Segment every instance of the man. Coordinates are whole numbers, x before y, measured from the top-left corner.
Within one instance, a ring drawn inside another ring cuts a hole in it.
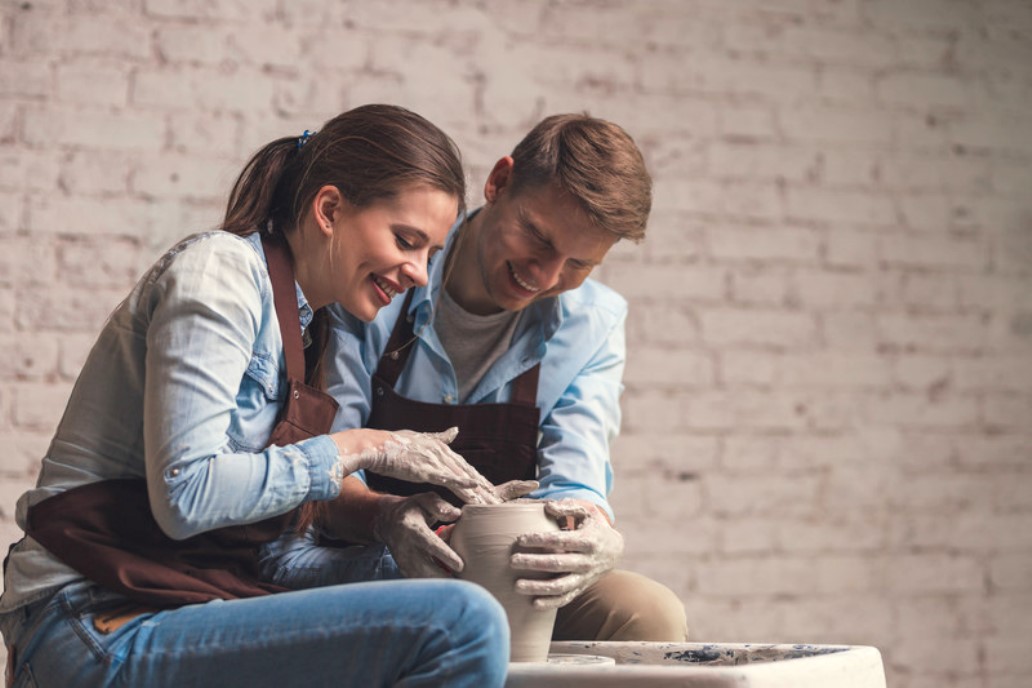
[[[525,536],[520,544],[546,549],[546,554],[515,554],[513,568],[562,574],[547,580],[520,579],[516,590],[534,597],[538,607],[559,607],[554,639],[684,641],[687,634],[683,606],[668,589],[642,576],[613,568],[624,546],[606,497],[613,483],[608,444],[618,431],[625,348],[626,301],[588,276],[618,240],[642,240],[651,203],[651,181],[637,146],[619,126],[584,115],[557,115],[544,120],[508,155],[497,161],[484,186],[485,204],[454,227],[444,251],[430,263],[430,284],[394,300],[368,325],[335,312],[330,344],[339,361],[364,361],[364,369],[329,364],[329,391],[341,404],[337,427],[409,428],[424,431],[460,428],[452,447],[494,483],[535,479],[540,483],[530,496],[546,500],[546,511],[571,527],[559,533]],[[387,545],[403,575],[445,575],[441,566],[458,571],[463,562],[428,525],[455,519],[459,511],[422,487],[369,475],[369,487],[351,476],[325,522],[330,534],[353,542],[375,540]],[[502,500],[518,495],[528,488],[516,481],[499,489]],[[385,299],[409,285],[386,285]]]

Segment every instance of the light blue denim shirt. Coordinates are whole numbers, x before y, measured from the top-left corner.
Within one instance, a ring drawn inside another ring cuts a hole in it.
[[[538,450],[538,478],[541,487],[530,496],[549,499],[580,498],[599,505],[613,518],[607,499],[613,480],[608,447],[618,432],[621,414],[619,404],[625,358],[626,300],[607,287],[589,278],[578,288],[530,305],[520,319],[510,349],[498,360],[472,391],[468,403],[509,402],[512,382],[527,369],[541,362],[537,401],[541,416]],[[340,405],[334,429],[362,427],[369,417],[372,391],[371,379],[404,302],[400,295],[367,325],[337,307],[330,307],[332,330],[328,362],[328,387]],[[413,318],[415,338],[409,360],[395,387],[397,392],[416,401],[454,405],[459,397],[455,371],[432,325],[446,254],[456,238],[458,225],[451,230],[446,249],[434,258],[427,288],[416,288],[408,315]]]
[[[307,500],[329,499],[339,495],[339,456],[332,438],[323,435],[290,446],[264,448],[277,417],[286,386],[282,341],[262,246],[258,234],[245,238],[219,231],[192,236],[171,249],[149,270],[107,321],[81,372],[42,466],[36,488],[22,495],[17,504],[16,521],[24,529],[28,507],[70,488],[106,479],[146,477],[152,511],[161,528],[172,538],[180,539],[223,526],[255,522],[287,511]],[[50,594],[81,577],[27,536],[11,552],[0,611],[8,611]],[[311,322],[312,312],[298,287],[297,292],[302,328]]]

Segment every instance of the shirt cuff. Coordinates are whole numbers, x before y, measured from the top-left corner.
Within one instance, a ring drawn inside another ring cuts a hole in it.
[[[303,452],[308,461],[309,479],[310,483],[306,500],[326,500],[335,498],[339,495],[341,482],[343,478],[341,458],[336,444],[329,435],[321,435],[300,442],[295,445]]]

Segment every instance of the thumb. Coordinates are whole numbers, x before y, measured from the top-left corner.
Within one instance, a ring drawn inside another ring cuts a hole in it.
[[[456,425],[443,431],[434,433],[427,433],[428,436],[444,443],[449,444],[456,438],[460,431]]]

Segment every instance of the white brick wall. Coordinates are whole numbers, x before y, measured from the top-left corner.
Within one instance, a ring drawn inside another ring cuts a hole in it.
[[[269,138],[312,128],[342,109],[377,99],[410,106],[443,126],[460,142],[476,188],[493,162],[545,113],[581,109],[618,121],[638,139],[655,174],[656,208],[645,244],[619,247],[598,274],[631,300],[624,434],[615,446],[615,506],[628,541],[625,565],[668,583],[684,599],[695,639],[870,644],[882,649],[893,688],[1002,688],[1032,685],[1032,200],[1032,4],[1021,0],[740,0],[527,2],[412,0],[377,3],[321,0],[37,0],[0,4],[0,440],[0,538],[14,540],[13,501],[30,484],[78,369],[103,319],[159,251],[181,236],[215,224],[234,174],[250,151]]]

